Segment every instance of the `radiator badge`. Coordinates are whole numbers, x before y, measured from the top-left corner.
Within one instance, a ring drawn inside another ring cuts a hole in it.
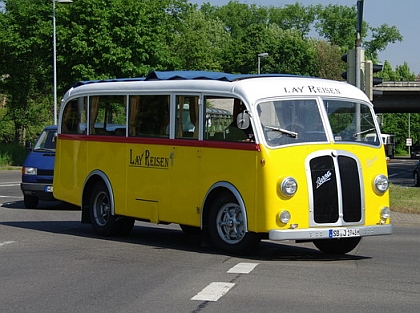
[[[325,183],[330,180],[331,180],[332,173],[329,171],[327,171],[323,176],[319,177],[317,177],[316,182],[316,189],[317,189]]]

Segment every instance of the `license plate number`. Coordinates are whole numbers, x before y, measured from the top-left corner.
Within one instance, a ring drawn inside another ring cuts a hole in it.
[[[329,237],[332,238],[336,238],[355,237],[359,237],[360,235],[360,230],[358,229],[353,229],[349,228],[351,229],[330,229],[329,232]]]
[[[45,186],[44,188],[44,192],[51,193],[53,192],[53,186]]]

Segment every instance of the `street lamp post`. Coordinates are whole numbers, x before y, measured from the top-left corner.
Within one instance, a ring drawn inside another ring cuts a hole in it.
[[[258,73],[259,75],[261,71],[260,70],[261,68],[260,63],[261,65],[260,60],[261,58],[265,58],[269,56],[269,54],[267,53],[259,53],[258,56]]]
[[[53,12],[53,86],[54,116],[54,125],[57,125],[57,79],[56,60],[56,17],[55,19],[56,12],[55,3],[69,3],[74,2],[71,0],[52,0]]]

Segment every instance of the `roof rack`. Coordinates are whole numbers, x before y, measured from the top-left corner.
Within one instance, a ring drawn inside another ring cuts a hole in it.
[[[238,80],[250,78],[263,77],[295,77],[298,75],[288,74],[234,74],[221,72],[201,71],[151,71],[146,77],[130,78],[124,78],[108,79],[100,80],[82,81],[78,82],[73,86],[74,88],[79,86],[88,84],[92,83],[105,82],[116,82],[139,81],[167,80],[214,80],[232,82]]]

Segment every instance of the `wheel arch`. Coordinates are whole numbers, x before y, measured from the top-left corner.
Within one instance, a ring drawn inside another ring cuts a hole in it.
[[[208,191],[204,199],[203,206],[203,211],[201,217],[201,229],[207,229],[208,225],[208,221],[210,209],[213,200],[217,198],[221,193],[226,192],[230,192],[236,199],[239,205],[245,220],[244,222],[245,226],[245,231],[248,232],[248,225],[247,214],[245,204],[242,197],[240,193],[235,186],[228,182],[222,181],[214,184]]]
[[[111,203],[111,214],[113,215],[115,214],[114,209],[115,206],[113,190],[109,179],[107,175],[103,171],[99,170],[94,170],[87,176],[83,185],[82,197],[81,201],[82,205],[82,223],[91,223],[89,212],[89,205],[91,193],[93,189],[97,182],[102,181],[104,182],[108,190]]]

